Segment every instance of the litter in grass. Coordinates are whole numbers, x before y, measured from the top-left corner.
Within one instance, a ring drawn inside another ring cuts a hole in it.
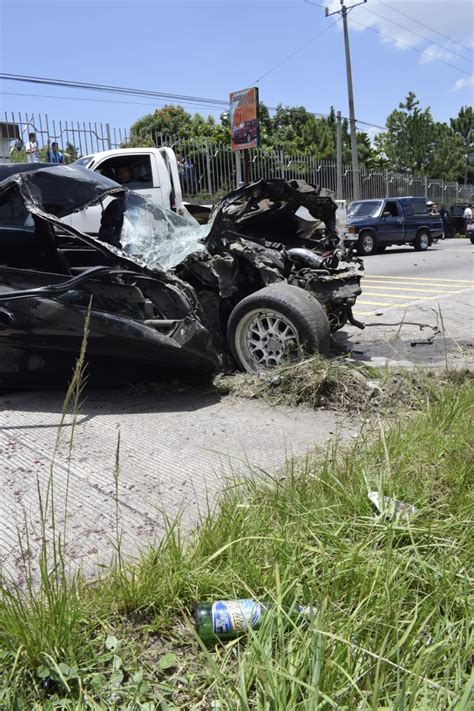
[[[396,515],[401,514],[407,516],[414,515],[417,511],[415,506],[388,496],[380,496],[379,492],[375,491],[368,491],[368,497],[380,514],[389,516],[393,519]]]

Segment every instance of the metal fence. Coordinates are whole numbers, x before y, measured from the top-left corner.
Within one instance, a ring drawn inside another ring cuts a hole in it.
[[[309,183],[318,184],[337,193],[337,167],[335,161],[322,161],[310,155],[289,155],[279,151],[270,151],[260,148],[247,151],[245,167],[243,152],[232,152],[228,144],[211,142],[207,139],[193,140],[167,135],[155,131],[140,135],[130,136],[129,130],[111,127],[109,123],[50,120],[46,114],[11,114],[0,115],[0,162],[10,162],[16,142],[21,139],[26,143],[29,133],[34,132],[40,149],[55,141],[69,160],[96,152],[126,146],[133,138],[133,145],[168,146],[173,148],[179,160],[181,181],[184,195],[190,199],[194,198],[212,202],[238,185],[247,171],[250,181],[265,178],[304,179]],[[439,204],[452,204],[458,202],[474,202],[474,185],[462,185],[457,182],[385,171],[370,171],[362,167],[360,171],[361,198],[380,198],[390,196],[422,196]],[[342,165],[341,183],[343,192],[336,198],[350,201],[352,197],[352,166]]]
[[[213,143],[207,139],[191,140],[155,132],[133,137],[134,141],[141,140],[149,145],[172,147],[180,160],[187,168],[181,172],[183,192],[189,198],[197,197],[212,201],[237,186],[244,175],[243,152],[232,152],[229,145]],[[361,199],[410,196],[424,197],[437,203],[448,205],[458,202],[474,202],[474,185],[464,185],[457,182],[386,171],[370,171],[361,166],[360,173]],[[312,184],[318,184],[337,194],[337,166],[335,161],[322,161],[308,155],[290,155],[260,148],[248,150],[247,162],[250,181],[266,178],[303,179]],[[335,195],[339,199],[352,200],[352,165],[342,165],[342,195]]]
[[[28,133],[35,133],[39,149],[46,149],[49,143],[57,142],[60,150],[66,154],[70,153],[72,158],[84,156],[90,153],[116,148],[129,140],[128,130],[112,128],[109,123],[50,120],[47,114],[28,114],[3,112],[0,116],[0,162],[10,162],[17,141],[28,142]]]

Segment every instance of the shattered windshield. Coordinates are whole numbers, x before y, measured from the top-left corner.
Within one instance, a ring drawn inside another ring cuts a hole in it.
[[[355,216],[359,217],[370,216],[375,216],[375,215],[381,207],[383,201],[368,201],[354,202],[349,205],[348,210],[348,216],[351,217]]]
[[[159,207],[150,201],[132,192],[127,192],[126,207],[121,235],[121,243],[124,251],[131,256],[141,259],[150,267],[162,267],[166,269],[174,267],[191,254],[206,251],[203,241],[210,230],[211,224],[199,225],[191,215],[182,216],[172,211]]]

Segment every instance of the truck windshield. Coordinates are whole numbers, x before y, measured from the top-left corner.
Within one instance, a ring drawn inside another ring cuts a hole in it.
[[[353,202],[349,205],[348,210],[348,216],[350,217],[355,216],[359,217],[368,216],[374,216],[378,212],[382,205],[382,200],[377,200],[375,201],[367,201]]]

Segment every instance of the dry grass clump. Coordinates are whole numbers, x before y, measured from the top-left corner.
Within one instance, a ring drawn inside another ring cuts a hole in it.
[[[346,360],[329,360],[316,355],[301,362],[275,369],[270,373],[258,374],[237,373],[230,375],[220,375],[215,378],[214,384],[219,394],[251,399],[261,399],[277,404],[315,408],[326,407],[356,413],[369,409],[391,411],[401,406],[417,409],[420,403],[425,402],[436,385],[463,383],[474,377],[469,371],[429,371],[425,369],[393,370],[356,365]]]

